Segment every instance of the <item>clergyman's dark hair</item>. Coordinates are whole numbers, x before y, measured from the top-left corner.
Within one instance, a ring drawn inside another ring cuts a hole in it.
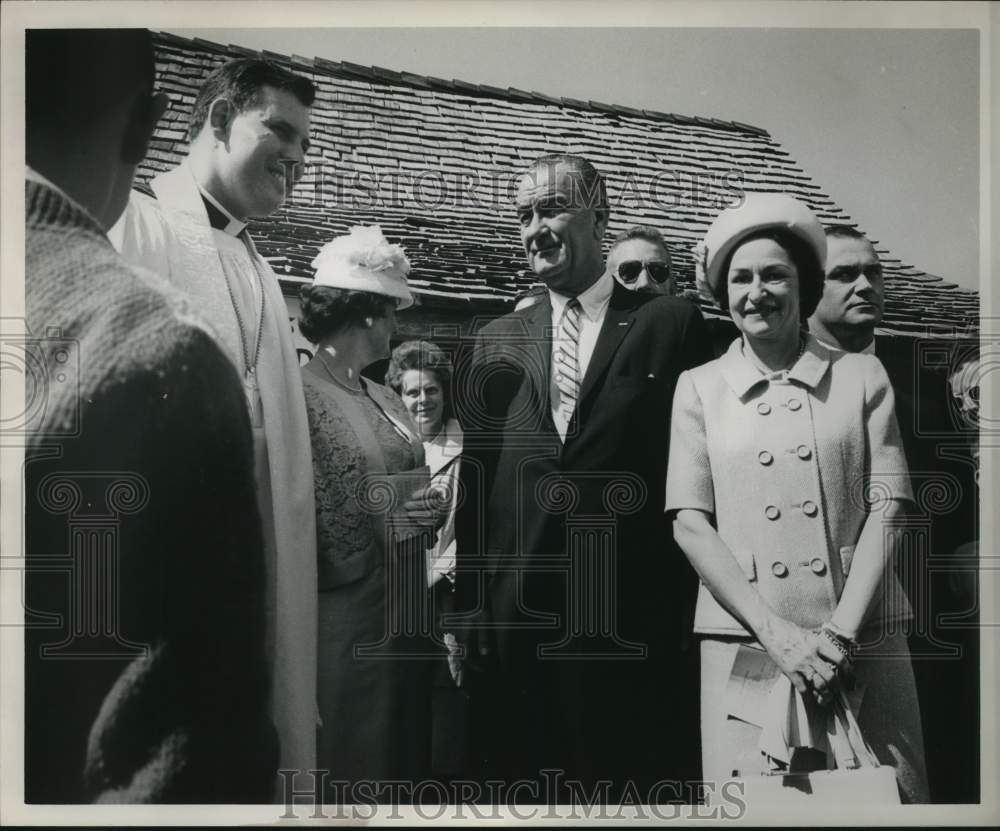
[[[310,107],[315,99],[315,88],[313,82],[307,78],[293,73],[270,61],[251,58],[240,58],[229,61],[213,70],[204,81],[196,98],[189,122],[189,138],[194,139],[205,124],[211,103],[220,98],[229,100],[237,112],[241,112],[254,103],[262,88],[267,87],[290,92],[305,106]]]

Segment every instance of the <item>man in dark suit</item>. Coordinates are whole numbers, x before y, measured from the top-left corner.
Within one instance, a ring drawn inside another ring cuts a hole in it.
[[[949,409],[950,391],[946,374],[925,367],[920,352],[926,347],[916,338],[875,336],[884,314],[884,285],[881,263],[870,241],[850,225],[826,228],[828,247],[824,293],[809,323],[810,331],[832,349],[874,354],[882,361],[894,389],[896,415],[917,501],[906,531],[911,535],[910,555],[895,565],[915,611],[908,642],[921,708],[929,783],[933,802],[966,802],[978,799],[978,719],[970,716],[978,714],[978,641],[975,615],[966,598],[953,590],[970,567],[950,557],[956,547],[974,537],[978,524],[978,502],[974,462],[967,449],[969,441]],[[967,715],[956,720],[951,713],[959,701]]]
[[[671,791],[648,794],[654,782],[697,775],[697,677],[685,649],[695,577],[674,546],[663,513],[671,402],[678,374],[712,358],[704,321],[694,305],[681,299],[628,291],[606,270],[601,245],[610,217],[604,181],[589,162],[577,156],[548,156],[537,160],[519,182],[516,205],[521,235],[529,265],[548,290],[539,303],[483,326],[469,353],[458,356],[456,401],[465,433],[462,475],[464,494],[458,517],[458,600],[468,623],[466,675],[474,702],[474,736],[487,779],[528,780],[510,801],[544,802],[573,796],[564,784],[571,779],[602,800],[631,792],[634,800],[677,798]]]

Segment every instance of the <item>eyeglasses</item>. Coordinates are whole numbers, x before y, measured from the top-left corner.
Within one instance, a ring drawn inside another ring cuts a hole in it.
[[[668,264],[660,261],[649,261],[631,260],[620,263],[617,270],[617,275],[624,284],[630,285],[636,281],[644,269],[652,281],[659,284],[665,283],[670,278],[670,268]]]

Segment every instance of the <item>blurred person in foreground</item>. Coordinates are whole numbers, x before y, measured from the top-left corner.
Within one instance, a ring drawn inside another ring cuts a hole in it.
[[[318,548],[319,662],[319,708],[318,767],[352,788],[357,782],[420,781],[430,776],[431,676],[433,661],[440,653],[433,648],[426,558],[442,514],[425,463],[423,444],[402,402],[391,390],[361,376],[365,368],[389,355],[389,343],[396,327],[396,312],[414,302],[405,279],[410,267],[402,248],[386,241],[379,226],[359,227],[325,245],[314,261],[315,280],[301,292],[300,331],[317,349],[302,373],[313,452]],[[355,802],[350,790],[340,795],[340,802]],[[391,794],[377,796],[379,802],[393,801]]]
[[[281,768],[301,772],[314,768],[315,746],[316,640],[314,502],[311,478],[301,474],[311,468],[309,439],[298,359],[278,278],[258,250],[246,227],[249,219],[269,216],[281,207],[302,174],[310,127],[309,114],[315,93],[312,82],[273,63],[252,58],[240,58],[219,65],[205,77],[190,113],[188,153],[178,166],[150,179],[153,197],[135,191],[110,237],[126,260],[160,274],[191,300],[240,374],[253,433],[258,502],[263,525],[267,572],[268,644],[272,682],[272,712],[281,742]],[[279,783],[287,792],[292,776]]]
[[[144,158],[152,130],[166,107],[166,96],[154,93],[153,44],[147,30],[29,30],[26,34],[26,296],[28,323],[45,370],[27,398],[44,397],[46,405],[27,426],[26,473],[25,801],[29,803],[257,802],[270,799],[278,753],[267,711],[268,678],[264,654],[264,564],[260,522],[255,499],[250,428],[239,381],[232,365],[182,298],[157,276],[126,265],[104,233],[125,209],[136,165]]]
[[[900,621],[913,617],[893,571],[893,536],[887,533],[912,496],[888,378],[876,358],[829,350],[802,329],[823,291],[826,242],[822,227],[806,206],[786,194],[747,194],[743,205],[721,212],[694,253],[700,288],[731,316],[741,334],[722,357],[680,376],[674,400],[666,503],[677,541],[702,579],[694,629],[701,637],[703,779],[718,782],[733,776],[753,777],[777,770],[823,769],[833,766],[834,748],[828,737],[827,709],[842,690],[851,687],[850,707],[880,762],[894,766],[904,802],[927,802],[920,714]],[[774,741],[792,715],[804,716],[787,741]],[[760,678],[770,678],[770,687],[758,692]]]

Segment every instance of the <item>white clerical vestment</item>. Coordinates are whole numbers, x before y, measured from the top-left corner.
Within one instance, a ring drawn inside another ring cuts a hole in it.
[[[303,772],[315,767],[317,593],[315,519],[311,448],[298,360],[279,283],[266,261],[260,257],[240,223],[218,230],[210,224],[205,200],[186,162],[151,181],[156,200],[134,191],[124,214],[108,235],[126,260],[160,274],[187,294],[195,311],[203,317],[234,364],[246,390],[254,437],[258,491],[268,565],[268,649],[272,665],[273,715],[281,744],[280,767]]]

